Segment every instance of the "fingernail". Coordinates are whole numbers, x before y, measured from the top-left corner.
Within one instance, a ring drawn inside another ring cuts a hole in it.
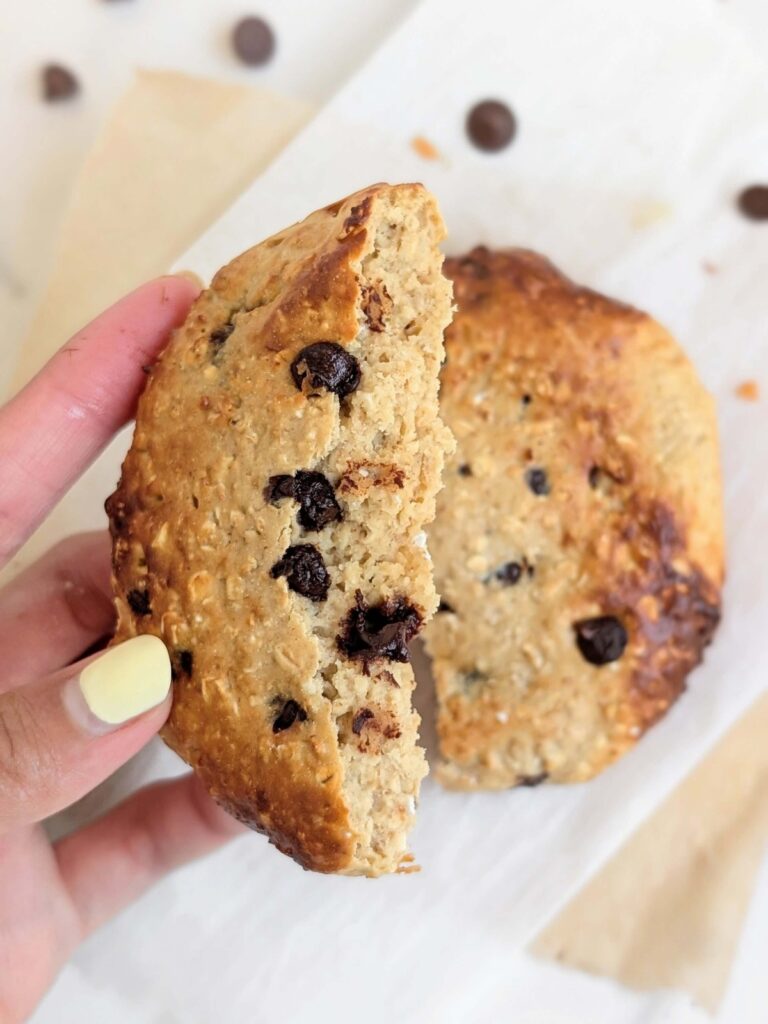
[[[146,634],[132,638],[108,650],[82,670],[76,684],[91,714],[101,723],[111,726],[118,726],[157,706],[165,700],[171,685],[171,663],[166,647],[158,637]]]

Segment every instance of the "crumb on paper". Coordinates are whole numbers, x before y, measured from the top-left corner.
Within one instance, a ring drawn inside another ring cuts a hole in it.
[[[743,382],[736,387],[736,395],[741,399],[747,401],[754,402],[759,400],[759,387],[757,381],[753,380],[748,380]]]
[[[701,265],[703,270],[708,274],[713,275],[719,272],[719,267],[714,263],[708,260],[703,260]]]
[[[415,136],[411,142],[411,146],[416,153],[424,159],[429,160],[437,160],[440,154],[436,147],[427,139],[422,136]]]
[[[645,199],[635,203],[631,216],[632,226],[637,229],[643,229],[669,218],[672,214],[672,208],[667,203],[657,200]]]

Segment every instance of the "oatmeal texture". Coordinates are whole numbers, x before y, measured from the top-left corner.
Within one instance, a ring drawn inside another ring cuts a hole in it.
[[[475,249],[464,257],[446,260],[446,272],[454,281],[458,311],[446,335],[447,360],[441,381],[441,411],[458,442],[428,535],[442,604],[425,633],[435,670],[442,760],[436,774],[450,788],[479,789],[589,780],[632,746],[682,693],[688,673],[699,661],[718,623],[723,567],[722,498],[714,404],[674,339],[648,316],[572,283],[543,258],[527,251]]]
[[[326,208],[243,254],[218,273],[156,363],[140,402],[134,436],[116,493],[107,502],[112,534],[118,642],[138,633],[154,633],[166,641],[174,667],[174,704],[162,736],[199,774],[218,803],[310,870],[374,876],[411,867],[405,848],[421,780],[427,769],[411,699],[414,681],[406,644],[438,607],[429,557],[417,539],[434,514],[443,461],[453,442],[438,413],[438,375],[452,299],[438,247],[445,231],[434,200],[420,185],[375,185]]]

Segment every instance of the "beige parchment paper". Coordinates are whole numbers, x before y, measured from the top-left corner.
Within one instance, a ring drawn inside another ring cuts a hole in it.
[[[14,385],[23,384],[71,333],[125,292],[153,275],[163,273],[301,128],[313,113],[305,104],[250,87],[216,82],[171,72],[142,71],[118,105],[83,168],[70,203],[59,242],[57,260],[43,300],[20,355]],[[722,997],[755,876],[768,835],[768,697],[739,722],[711,754],[533,943],[532,952],[640,988],[676,987],[687,989],[700,1004],[713,1009]],[[58,537],[55,516],[14,563],[15,569]]]

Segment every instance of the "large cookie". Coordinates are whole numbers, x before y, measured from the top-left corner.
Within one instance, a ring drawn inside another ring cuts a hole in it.
[[[723,566],[721,488],[714,404],[671,335],[648,316],[571,283],[540,256],[520,250],[493,252],[478,247],[465,257],[446,260],[446,272],[454,281],[458,312],[446,336],[447,362],[442,374],[441,410],[458,443],[429,537],[442,608],[425,635],[436,675],[442,782],[455,788],[492,788],[589,779],[629,748],[676,701],[718,622]]]
[[[136,429],[118,489],[108,502],[113,538],[118,641],[145,631],[161,636],[171,651],[175,682],[173,710],[163,734],[166,742],[193,766],[219,803],[309,869],[375,876],[400,867],[426,759],[417,744],[418,717],[410,706],[414,682],[406,646],[438,605],[422,530],[431,517],[450,435],[438,417],[438,376],[452,296],[437,246],[445,231],[435,203],[421,185],[375,186],[334,204],[243,254],[218,273],[154,367],[138,410]]]

